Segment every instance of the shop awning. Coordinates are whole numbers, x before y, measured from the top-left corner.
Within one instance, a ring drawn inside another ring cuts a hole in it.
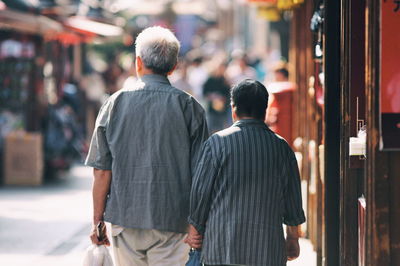
[[[276,5],[278,0],[247,0],[248,2],[253,3],[260,5],[266,5],[270,6],[271,5]]]
[[[207,3],[204,1],[192,1],[190,2],[175,2],[172,7],[174,11],[176,14],[187,15],[195,15],[202,16],[207,13],[208,9],[207,8]]]
[[[261,7],[276,8],[279,10],[290,10],[296,8],[304,2],[304,0],[247,0],[247,2],[255,4]]]
[[[193,0],[191,1],[182,1],[172,2],[171,7],[175,14],[180,15],[194,15],[207,18],[210,16],[210,13],[215,13],[215,7],[207,5],[207,2],[203,0]],[[143,2],[139,5],[133,5],[127,8],[128,14],[133,16],[144,15],[156,16],[161,14],[166,11],[166,6],[165,1],[161,1],[155,2],[150,1],[148,2]]]
[[[34,34],[43,35],[56,34],[63,31],[63,27],[61,23],[44,16],[25,13],[9,9],[0,10],[0,28],[17,30],[23,32]]]
[[[75,31],[82,33],[86,35],[94,35],[92,36],[98,35],[106,37],[112,37],[119,36],[123,34],[123,28],[109,24],[104,23],[91,20],[85,17],[73,16],[75,17],[69,17],[64,23],[65,26],[74,30]]]

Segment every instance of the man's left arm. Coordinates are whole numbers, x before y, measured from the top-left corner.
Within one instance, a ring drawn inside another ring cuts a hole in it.
[[[196,168],[200,162],[200,156],[202,156],[202,152],[206,152],[201,150],[202,146],[208,138],[209,136],[205,113],[204,109],[192,98],[189,104],[191,109],[190,142],[190,166],[192,177],[192,183],[195,182],[195,174]],[[189,224],[188,235],[184,242],[195,248],[201,248],[202,244],[202,240],[203,236],[199,232],[193,224]],[[193,220],[190,221],[193,222]]]
[[[198,162],[201,150],[203,143],[207,140],[209,136],[207,124],[206,119],[205,112],[199,103],[198,104],[193,98],[189,104],[189,108],[191,108],[190,142],[190,156],[191,156],[190,160],[192,177],[193,177],[196,166]]]

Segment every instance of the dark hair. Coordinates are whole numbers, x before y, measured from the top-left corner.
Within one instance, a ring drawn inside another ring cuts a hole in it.
[[[250,79],[245,79],[233,87],[231,91],[231,100],[232,104],[236,107],[236,113],[239,117],[243,117],[247,116],[252,117],[258,119],[264,120],[265,116],[266,109],[268,105],[268,101],[269,95],[267,90],[263,84],[258,81]]]
[[[286,78],[290,77],[289,76],[289,73],[287,69],[285,68],[279,68],[275,70],[275,72],[280,73]]]

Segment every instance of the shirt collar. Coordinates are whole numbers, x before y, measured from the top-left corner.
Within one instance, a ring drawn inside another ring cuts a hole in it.
[[[247,126],[259,126],[264,127],[269,129],[267,125],[261,120],[257,119],[242,119],[238,121],[237,121],[232,125],[235,126],[240,126],[238,127]]]
[[[142,76],[140,79],[145,83],[161,83],[165,84],[170,85],[170,83],[167,77],[162,75],[154,74],[149,74]]]

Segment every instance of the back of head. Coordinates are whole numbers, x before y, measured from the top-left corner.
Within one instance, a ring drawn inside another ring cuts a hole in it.
[[[266,109],[268,105],[268,101],[269,95],[264,85],[258,81],[249,79],[245,79],[233,87],[231,93],[231,99],[232,103],[236,108],[236,113],[239,118],[247,117],[251,117],[257,119],[264,120],[265,116]]]
[[[274,73],[276,82],[277,81],[287,81],[289,76],[288,66],[286,62],[280,61],[276,63],[275,64],[272,69]]]
[[[289,77],[289,73],[287,69],[288,68],[281,67],[283,68],[279,68],[275,69],[275,75],[281,75],[281,78],[279,79],[287,80]]]
[[[136,47],[135,49],[136,55],[140,57],[145,67],[151,70],[156,74],[160,74],[164,75],[171,71],[177,63],[180,46],[179,42],[173,33],[169,30],[158,26],[154,26],[145,29],[138,35],[135,43]]]

